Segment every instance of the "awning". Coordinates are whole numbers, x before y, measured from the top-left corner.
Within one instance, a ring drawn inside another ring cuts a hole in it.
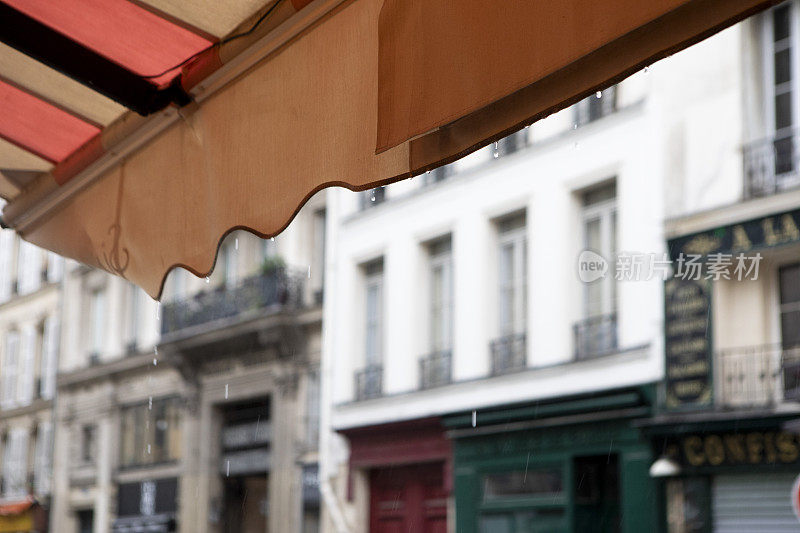
[[[8,200],[2,220],[31,242],[134,281],[158,297],[168,270],[179,265],[202,277],[210,273],[220,241],[232,229],[246,229],[265,238],[281,231],[310,196],[325,186],[338,185],[360,190],[403,179],[459,158],[777,2],[773,0],[632,0],[536,2],[518,0],[490,3],[473,0],[187,0],[61,0],[0,0],[0,15],[16,23],[0,27],[0,123],[0,196]]]
[[[22,501],[0,504],[0,533],[16,533],[22,531],[28,531],[34,529],[34,518],[33,513],[36,503],[31,497]]]

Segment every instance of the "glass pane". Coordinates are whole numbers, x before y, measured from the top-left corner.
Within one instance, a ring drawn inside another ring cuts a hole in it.
[[[800,302],[800,264],[783,267],[780,270],[780,300],[781,304]]]
[[[778,8],[773,11],[773,23],[774,27],[773,32],[774,41],[777,42],[790,36],[790,21],[789,12],[790,8],[787,4]]]
[[[791,80],[791,49],[787,48],[788,49],[781,50],[775,53],[774,59],[775,81],[775,85],[787,82]]]
[[[791,93],[789,92],[775,95],[775,128],[778,130],[792,126],[792,110]]]
[[[558,468],[550,468],[550,469],[518,471],[489,474],[484,476],[484,499],[488,500],[512,497],[529,496],[558,495],[563,489],[562,471]]]
[[[800,311],[793,311],[789,312],[785,312],[781,314],[781,327],[783,348],[787,348],[800,346]]]
[[[515,521],[514,514],[510,513],[506,514],[501,514],[485,515],[480,518],[480,533],[513,533],[515,530],[513,526]]]
[[[587,221],[585,225],[585,245],[587,249],[602,253],[605,250],[602,250],[601,223],[600,218],[596,218]]]

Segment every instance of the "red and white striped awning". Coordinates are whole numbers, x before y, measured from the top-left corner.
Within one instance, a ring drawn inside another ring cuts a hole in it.
[[[243,228],[265,237],[281,232],[307,198],[324,186],[339,185],[362,189],[408,177],[456,159],[616,81],[651,62],[679,50],[777,2],[773,0],[564,0],[560,2],[445,0],[0,0],[0,196],[7,201],[2,221],[38,245],[130,279],[158,297],[167,271],[179,265],[201,276],[211,271],[219,242],[232,229]]]

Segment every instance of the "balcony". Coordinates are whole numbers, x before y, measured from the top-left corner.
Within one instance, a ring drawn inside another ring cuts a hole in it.
[[[730,349],[717,352],[715,362],[718,367],[717,374],[717,385],[719,389],[717,400],[718,406],[728,408],[761,407],[773,406],[785,400],[795,401],[800,400],[800,347],[785,349],[778,345],[773,344]]]
[[[491,375],[494,376],[517,372],[523,370],[527,367],[527,355],[526,334],[519,334],[509,335],[493,340],[490,345],[491,353]]]
[[[432,353],[420,359],[420,389],[427,389],[448,384],[451,382],[452,378],[451,372],[452,358],[450,349]]]
[[[368,365],[367,367],[357,372],[355,376],[356,394],[356,400],[359,401],[377,398],[381,396],[382,392],[382,379],[383,369],[382,365]]]
[[[744,175],[744,198],[748,199],[772,195],[790,189],[800,186],[800,174],[798,170],[800,162],[800,149],[797,132],[790,133],[759,140],[744,146],[743,151]]]
[[[618,350],[617,319],[617,314],[609,314],[592,317],[581,321],[573,325],[575,348],[575,360],[586,360],[616,352]]]
[[[162,311],[161,324],[161,334],[166,335],[204,324],[209,324],[218,320],[253,314],[260,310],[272,309],[276,311],[284,309],[293,309],[301,306],[303,291],[303,276],[289,273],[282,269],[266,274],[260,274],[246,278],[239,285],[230,289],[223,287],[199,293],[189,298],[165,304]]]

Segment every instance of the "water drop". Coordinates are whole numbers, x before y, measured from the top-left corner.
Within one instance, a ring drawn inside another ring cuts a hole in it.
[[[578,124],[577,123],[573,123],[572,129],[575,130],[578,128]]]
[[[477,413],[474,409],[472,412],[472,426],[473,428],[476,427],[477,421]]]
[[[153,358],[153,366],[157,366],[157,359],[155,358]]]
[[[207,276],[205,279],[205,283],[208,284],[210,283],[210,278]]]
[[[227,460],[226,463],[226,477],[229,477],[230,473],[230,460]]]
[[[156,320],[160,320],[160,313],[161,301],[157,302],[156,313]]]
[[[154,347],[154,354],[157,355],[158,355],[158,347],[156,344]]]
[[[498,146],[498,142],[495,142],[493,146],[493,158],[495,158],[495,159],[499,157]]]
[[[376,200],[375,194],[373,192],[370,199],[371,202],[375,202]]]
[[[239,246],[239,242],[237,237],[235,240],[235,249],[238,250]]]
[[[648,73],[650,69],[650,66],[645,66],[644,69],[644,73]]]
[[[311,266],[309,265],[308,267],[307,278],[310,279],[311,279]]]
[[[270,240],[272,242],[276,241],[275,240],[275,237],[271,237]]]
[[[228,399],[229,393],[229,386],[227,383],[225,386],[225,390],[224,395],[225,399]]]
[[[148,409],[151,410],[152,410],[153,403],[153,399],[152,396],[150,396],[148,402]]]
[[[151,453],[151,446],[149,443],[147,446],[147,454],[150,455]]]
[[[602,93],[601,91],[597,91],[595,95],[596,97],[596,98],[600,99],[602,97]]]

